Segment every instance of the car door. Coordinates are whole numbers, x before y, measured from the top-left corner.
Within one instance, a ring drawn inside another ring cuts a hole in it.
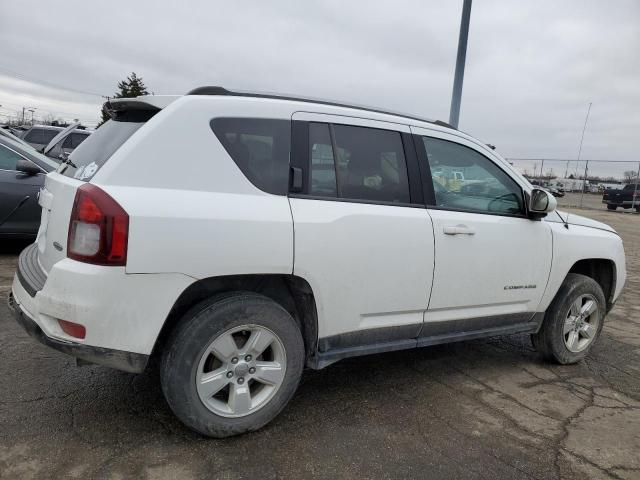
[[[460,136],[437,131],[412,127],[419,159],[426,172],[437,171],[438,176],[428,173],[425,189],[432,189],[425,196],[433,223],[436,255],[432,293],[421,336],[427,339],[444,335],[467,335],[471,332],[495,330],[497,334],[530,328],[545,288],[551,267],[552,253],[552,235],[548,223],[527,218],[523,186],[503,161],[475,143]]]
[[[30,175],[16,171],[16,165],[19,160],[25,160],[30,161],[12,149],[4,145],[0,145],[0,233],[15,233],[36,234],[40,218],[40,210],[37,197],[39,190],[43,184],[45,172],[37,175]]]
[[[294,171],[290,201],[294,224],[294,274],[307,279],[316,297],[320,354],[331,357],[345,351],[365,353],[414,346],[427,308],[433,273],[433,233],[431,221],[424,206],[415,151],[408,126],[324,114],[296,113],[293,117],[293,141],[291,164]]]

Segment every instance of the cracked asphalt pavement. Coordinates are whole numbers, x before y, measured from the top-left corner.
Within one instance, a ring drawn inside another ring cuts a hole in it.
[[[640,479],[640,216],[602,211],[575,211],[610,224],[624,237],[629,278],[624,292],[605,323],[603,334],[586,361],[574,366],[560,366],[541,362],[526,335],[495,338],[345,360],[320,371],[306,371],[296,396],[282,414],[267,427],[255,433],[224,440],[209,440],[189,431],[174,418],[162,396],[156,371],[134,376],[97,366],[76,367],[73,359],[36,343],[11,319],[4,299],[0,306],[0,478],[94,478],[105,479],[144,478],[154,479],[238,478],[396,478],[517,479],[594,478]],[[7,297],[17,253],[25,245],[2,243],[0,250],[0,296]]]

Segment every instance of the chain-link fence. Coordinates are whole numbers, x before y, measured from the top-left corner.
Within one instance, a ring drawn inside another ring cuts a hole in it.
[[[563,207],[573,207],[633,211],[640,208],[640,161],[573,160],[561,159],[507,158],[507,160],[532,183],[547,188],[556,196],[559,205]],[[626,191],[616,192],[623,189]]]

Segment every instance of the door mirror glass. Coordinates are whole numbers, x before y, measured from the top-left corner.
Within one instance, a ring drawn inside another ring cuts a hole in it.
[[[556,209],[557,203],[556,199],[551,193],[539,188],[535,188],[531,191],[529,205],[529,211],[535,214],[546,214],[552,212]]]

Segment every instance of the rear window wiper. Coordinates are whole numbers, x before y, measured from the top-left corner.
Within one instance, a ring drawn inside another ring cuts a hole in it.
[[[69,165],[74,168],[77,169],[78,167],[74,164],[68,156],[67,158],[62,161],[61,163]]]

